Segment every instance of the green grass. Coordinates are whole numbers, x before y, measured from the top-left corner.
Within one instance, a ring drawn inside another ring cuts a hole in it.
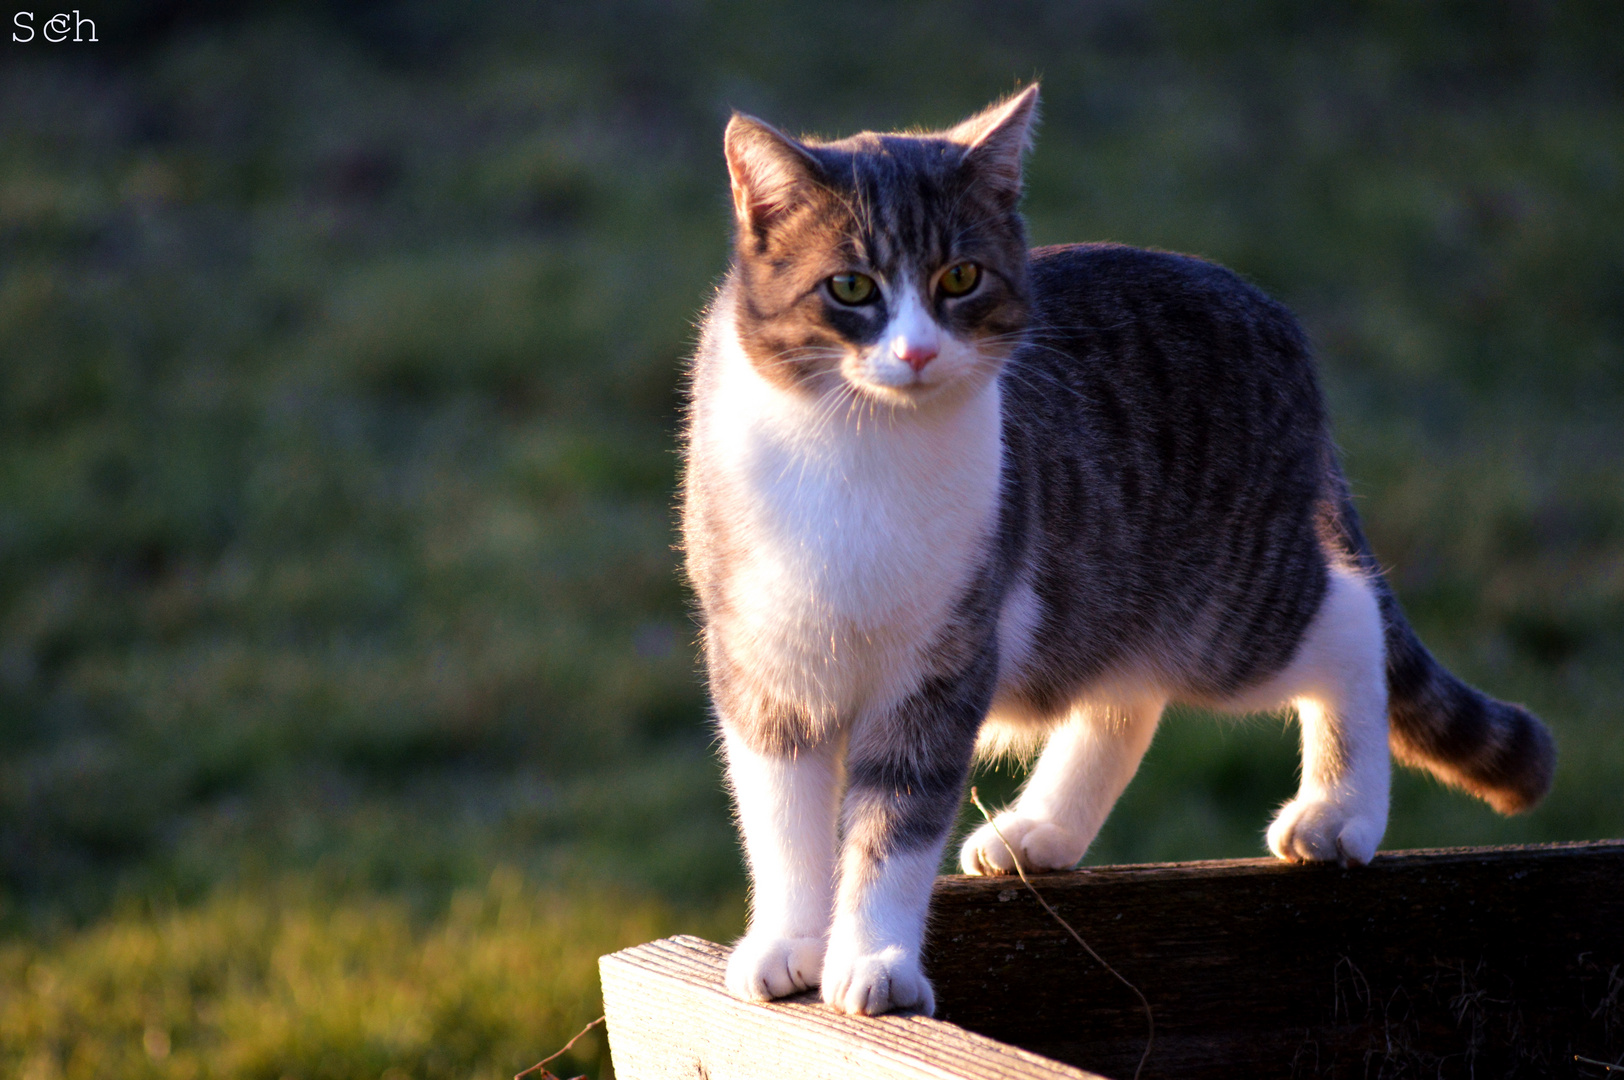
[[[1028,177],[1035,240],[1109,239],[1194,252],[1231,264],[1297,309],[1320,351],[1337,432],[1371,537],[1422,635],[1460,674],[1547,717],[1563,749],[1555,793],[1538,812],[1512,821],[1409,773],[1396,786],[1389,847],[1624,836],[1624,423],[1624,31],[1616,5],[958,4],[523,7],[496,1],[462,6],[249,5],[218,16],[114,2],[99,12],[100,52],[8,47],[0,67],[0,1048],[18,1075],[465,1076],[517,1072],[595,1015],[590,957],[677,928],[725,936],[739,925],[743,881],[705,717],[670,526],[681,374],[695,319],[725,263],[728,207],[718,137],[730,106],[822,133],[952,121],[1036,73],[1045,79],[1045,116]],[[1257,855],[1269,812],[1294,786],[1296,733],[1278,718],[1220,722],[1182,710],[1171,716],[1090,858],[1103,861]],[[977,781],[1006,796],[1018,778],[992,769]]]
[[[539,894],[512,868],[497,868],[483,886],[458,889],[436,918],[425,918],[402,900],[364,893],[333,896],[303,880],[284,881],[269,889],[221,889],[197,905],[129,904],[116,908],[88,929],[0,946],[0,1069],[27,1080],[94,1078],[306,1077],[329,1080],[351,1077],[503,1078],[563,1045],[598,1008],[597,957],[627,943],[700,927],[727,927],[732,912],[677,915],[661,906],[582,890]],[[608,1054],[600,1029],[552,1066],[564,1074],[602,1066]]]

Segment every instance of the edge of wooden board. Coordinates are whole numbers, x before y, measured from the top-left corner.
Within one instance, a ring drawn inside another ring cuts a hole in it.
[[[829,1008],[808,994],[769,1003],[744,1002],[727,993],[722,981],[729,948],[693,936],[679,935],[609,954],[599,960],[613,1066],[619,1080],[850,1080],[1106,1080],[1100,1076],[922,1015],[903,1012],[874,1017],[849,1016]]]

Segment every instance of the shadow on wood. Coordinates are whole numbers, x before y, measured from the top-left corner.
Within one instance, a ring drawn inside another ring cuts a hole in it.
[[[1383,854],[1365,869],[1288,865],[1269,859],[1104,868],[1034,878],[1048,902],[1150,999],[1157,1021],[1157,1044],[1144,1076],[1195,1078],[1604,1075],[1574,1057],[1615,1062],[1624,1052],[1624,841],[1594,843]],[[614,1065],[623,1080],[659,1077],[1024,1077],[1131,1076],[1144,1045],[1144,1018],[1131,994],[1084,954],[1013,878],[947,877],[937,883],[926,963],[936,985],[939,1017],[851,1018],[814,1004],[811,995],[770,1006],[733,1001],[720,986],[726,949],[692,938],[667,939],[603,958],[602,970]]]

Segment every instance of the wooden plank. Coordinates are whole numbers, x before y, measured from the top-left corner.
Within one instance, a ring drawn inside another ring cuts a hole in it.
[[[1602,1076],[1602,1070],[1577,1071],[1573,1055],[1612,1062],[1624,1055],[1624,841],[1508,848],[1420,851],[1379,855],[1369,867],[1293,866],[1270,859],[1107,868],[1035,877],[1037,888],[1101,955],[1144,992],[1156,1012],[1157,1044],[1145,1077]],[[1144,1047],[1145,1023],[1135,998],[1084,954],[1014,879],[950,877],[937,882],[927,965],[936,985],[939,1017],[985,1035],[1118,1078],[1130,1077]]]
[[[770,1004],[743,1003],[728,994],[721,983],[728,949],[695,937],[680,935],[601,957],[600,969],[614,1071],[621,1080],[984,1080],[1102,1080],[1092,1074],[977,1035],[940,1020],[905,1013],[871,1018],[845,1016],[824,1006],[810,994]]]

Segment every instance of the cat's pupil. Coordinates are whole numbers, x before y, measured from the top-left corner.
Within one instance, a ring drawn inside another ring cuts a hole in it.
[[[863,304],[874,297],[876,289],[875,281],[866,274],[851,272],[834,275],[828,279],[829,290],[837,300],[844,304],[851,305]]]
[[[971,291],[979,281],[979,268],[974,262],[962,262],[949,267],[943,276],[940,285],[941,291],[950,296],[962,296]]]

